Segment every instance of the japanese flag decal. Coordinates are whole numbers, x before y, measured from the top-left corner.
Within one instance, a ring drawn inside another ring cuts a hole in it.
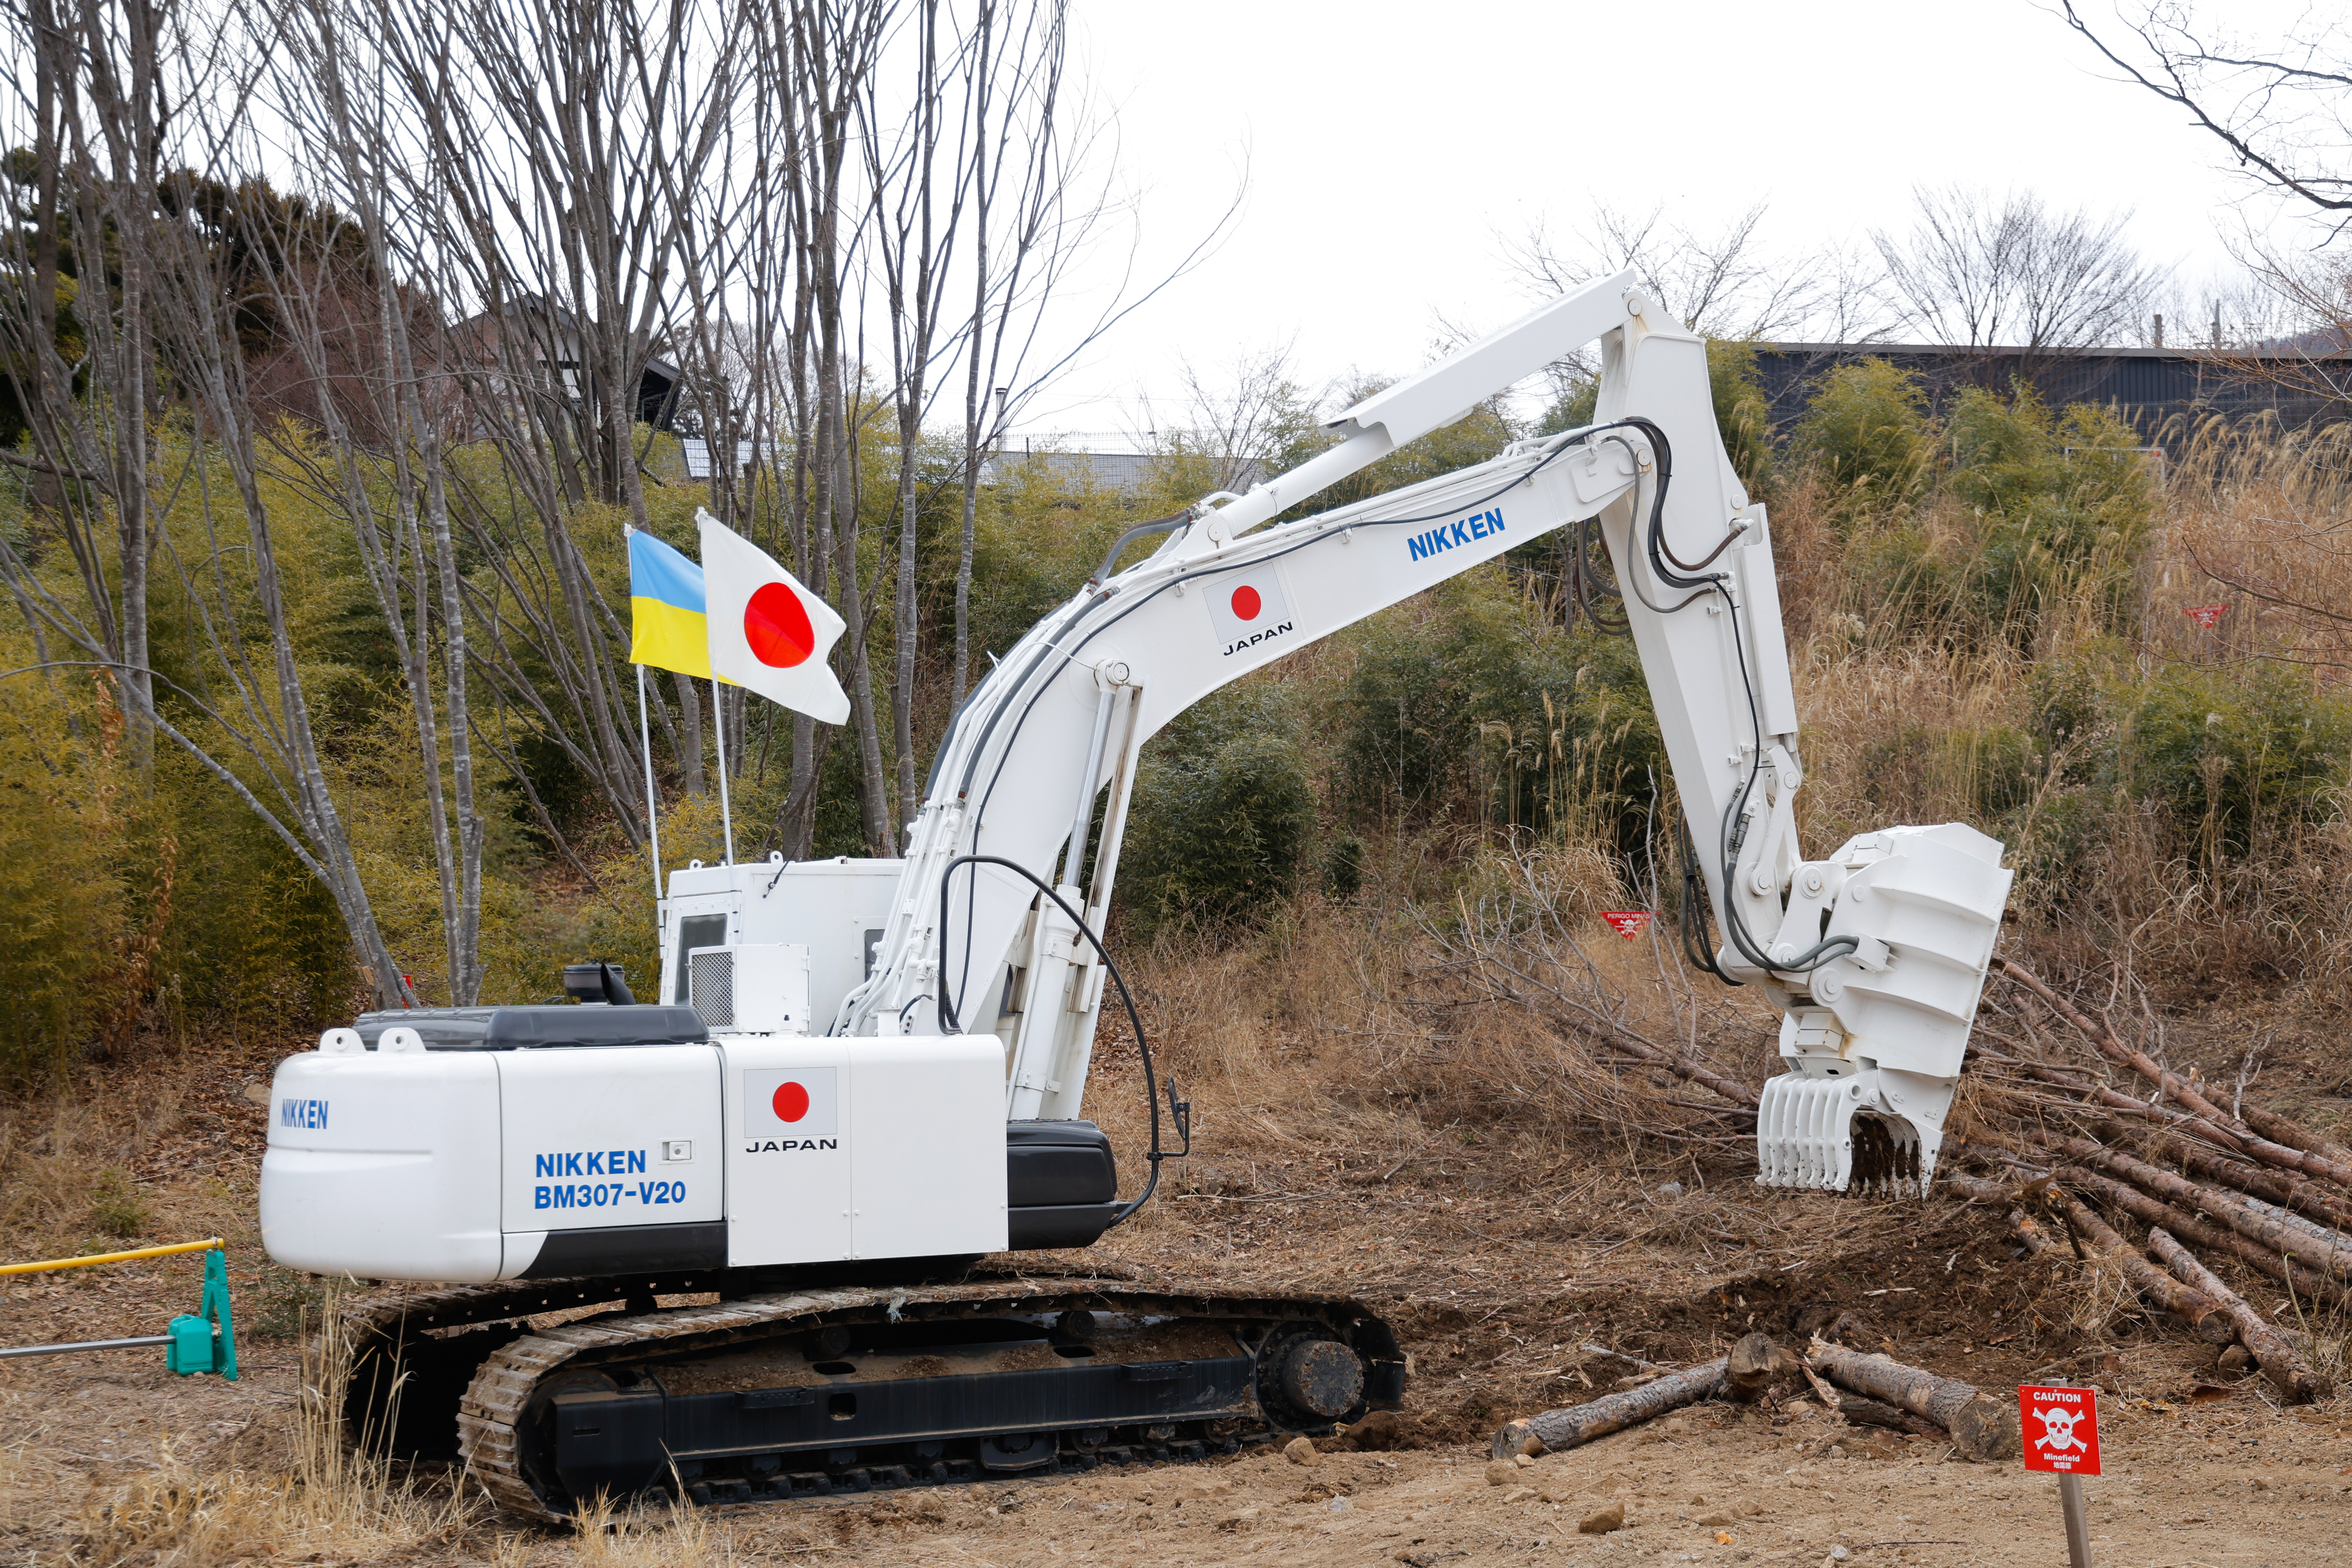
[[[1241,656],[1255,647],[1296,634],[1297,626],[1278,569],[1270,563],[1203,584],[1204,594],[1220,654],[1227,658]]]

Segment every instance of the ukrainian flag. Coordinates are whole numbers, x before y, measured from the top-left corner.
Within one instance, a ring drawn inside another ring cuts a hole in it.
[[[631,662],[669,669],[699,679],[711,679],[703,570],[697,563],[643,529],[634,529],[628,533],[633,630]]]

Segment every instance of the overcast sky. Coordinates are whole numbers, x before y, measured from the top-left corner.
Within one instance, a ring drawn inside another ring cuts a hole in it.
[[[1215,254],[1115,329],[1019,421],[1025,431],[1139,429],[1145,397],[1171,413],[1184,358],[1212,375],[1239,356],[1291,342],[1302,378],[1316,385],[1353,369],[1400,374],[1427,359],[1439,316],[1481,331],[1521,315],[1531,301],[1501,253],[1538,218],[1564,236],[1602,201],[1710,232],[1759,199],[1769,202],[1765,243],[1781,252],[1906,226],[1915,183],[2033,187],[2056,204],[2133,209],[2132,238],[2191,285],[2231,268],[2221,237],[2249,222],[2292,239],[2298,221],[2242,201],[2247,186],[2223,169],[2219,143],[2138,87],[2123,84],[2050,7],[2021,0],[1932,5],[1840,0],[1647,0],[1621,4],[1463,0],[1307,5],[1293,0],[1192,0],[1178,5],[1076,0],[1076,50],[1135,205],[1138,274],[1164,273],[1243,190],[1243,207]],[[2229,13],[2249,31],[2293,19],[2302,5],[2231,0]],[[1084,277],[1097,300],[1129,259],[1123,239],[1099,248]],[[2086,15],[2113,16],[2112,0],[2089,0]]]

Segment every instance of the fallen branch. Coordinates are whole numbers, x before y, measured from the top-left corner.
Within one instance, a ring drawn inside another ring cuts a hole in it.
[[[1972,1201],[1996,1205],[2010,1205],[2006,1217],[2011,1230],[2029,1254],[2037,1255],[2052,1244],[2036,1220],[2018,1204],[2018,1194],[2004,1184],[1946,1168],[1938,1175],[1948,1188]]]
[[[1728,1078],[1683,1056],[1666,1050],[1615,1023],[1556,1010],[1550,1014],[1555,1023],[1627,1053],[1643,1064],[1662,1068],[1752,1111],[1760,1104],[1760,1091]]]
[[[2152,1265],[2105,1221],[2069,1193],[2058,1192],[2055,1195],[2078,1232],[2089,1237],[2103,1253],[2097,1261],[2115,1266],[2142,1296],[2188,1321],[2198,1337],[2210,1343],[2226,1344],[2238,1336],[2230,1313],[2218,1299],[2205,1294]]]
[[[1505,1459],[1528,1451],[1530,1439],[1549,1452],[1571,1448],[1677,1408],[1725,1394],[1729,1361],[1726,1356],[1580,1405],[1549,1411],[1508,1422],[1495,1434],[1493,1456]]]
[[[1879,1354],[1861,1352],[1815,1338],[1806,1356],[1809,1363],[1839,1385],[1883,1402],[1946,1429],[1963,1454],[1972,1458],[1989,1460],[2014,1458],[2021,1453],[2018,1408],[2013,1401],[1997,1399],[1967,1384],[1952,1381]]]
[[[2233,1160],[2183,1139],[2159,1132],[2149,1135],[2149,1145],[2158,1152],[2208,1180],[2301,1213],[2334,1229],[2352,1232],[2352,1203],[2342,1196],[2339,1189],[2299,1179],[2294,1174]]]
[[[2352,1188],[2352,1161],[2343,1157],[2347,1153],[2285,1116],[2244,1105],[2235,1117],[2208,1099],[2193,1082],[2162,1068],[2144,1053],[2123,1043],[2022,966],[2006,958],[1996,958],[1993,967],[2038,996],[2104,1055],[2136,1072],[2219,1131],[2237,1127],[2234,1136],[2244,1153],[2282,1168],[2294,1169]],[[2106,1090],[2095,1096],[2104,1101],[2116,1091]]]
[[[2293,1404],[2310,1403],[2329,1392],[2329,1385],[2260,1313],[2205,1268],[2181,1244],[2159,1226],[2150,1228],[2150,1247],[2181,1279],[2199,1291],[2221,1302],[2236,1323],[2239,1339],[2279,1391]]]
[[[2317,1271],[2341,1283],[2352,1284],[2352,1253],[2280,1220],[2255,1213],[2242,1202],[2168,1171],[2085,1139],[2069,1138],[2051,1144],[2084,1163],[2101,1168],[2172,1203],[2192,1207],[2222,1223],[2241,1236],[2276,1253],[2302,1258],[2315,1266]]]
[[[2352,1293],[2315,1271],[2266,1249],[2231,1230],[2147,1194],[2129,1184],[2080,1167],[2063,1165],[2055,1173],[2069,1185],[2097,1194],[2106,1203],[2152,1226],[2161,1226],[2207,1252],[2226,1252],[2281,1281],[2307,1299],[2352,1305]]]
[[[2038,996],[2097,1049],[2120,1065],[2128,1066],[2171,1098],[2221,1126],[2237,1120],[2205,1098],[2193,1083],[2162,1068],[2142,1052],[2124,1043],[2019,963],[2004,957],[1994,959],[1994,967]]]

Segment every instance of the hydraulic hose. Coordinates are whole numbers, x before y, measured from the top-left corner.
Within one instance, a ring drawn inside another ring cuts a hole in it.
[[[1150,1146],[1147,1157],[1150,1168],[1144,1189],[1135,1199],[1121,1207],[1110,1224],[1118,1225],[1142,1207],[1154,1194],[1163,1160],[1186,1157],[1190,1142],[1190,1102],[1178,1101],[1172,1079],[1168,1088],[1169,1111],[1185,1147],[1172,1153],[1162,1150],[1159,1094],[1152,1059],[1140,1016],[1120,971],[1098,936],[1050,885],[1026,867],[1003,857],[971,854],[954,858],[942,869],[940,880],[940,929],[942,942],[937,1013],[942,1034],[963,1032],[948,983],[944,938],[949,926],[949,881],[956,868],[967,866],[992,865],[1010,869],[1028,880],[1068,917],[1098,954],[1119,994],[1133,1029],[1146,1082],[1147,1104],[1150,1111]]]

